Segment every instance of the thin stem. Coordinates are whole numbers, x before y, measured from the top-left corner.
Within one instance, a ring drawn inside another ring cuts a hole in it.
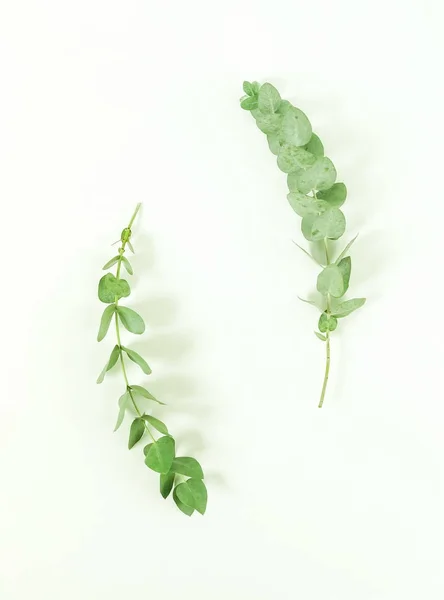
[[[330,332],[331,331],[327,330],[326,335],[326,363],[324,379],[322,388],[321,395],[318,407],[322,408],[326,392],[329,375],[330,367]],[[330,263],[330,260],[328,250],[328,245],[327,238],[324,238],[325,253],[326,257],[326,261],[327,267]],[[328,317],[330,317],[331,311],[331,299],[330,294],[327,294],[327,305],[326,312]]]
[[[143,416],[134,398],[129,382],[127,374],[125,362],[122,349],[119,320],[117,311],[119,300],[116,296],[114,304],[116,309],[115,314],[116,335],[119,348],[120,360],[123,375],[127,391],[128,392],[135,410],[139,417]],[[122,241],[122,245],[119,249],[119,259],[116,274],[116,279],[120,279],[120,275],[122,262],[122,257],[125,251],[125,247],[128,240],[126,239]],[[128,229],[130,229],[141,206],[141,203],[138,203],[128,226]],[[144,421],[144,426],[155,444],[156,442],[145,420]]]

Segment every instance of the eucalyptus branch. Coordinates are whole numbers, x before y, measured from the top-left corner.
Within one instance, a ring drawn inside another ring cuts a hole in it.
[[[324,297],[324,308],[318,322],[318,330],[315,334],[326,346],[326,365],[319,406],[323,406],[330,370],[331,351],[330,344],[331,334],[337,327],[339,318],[346,317],[365,303],[365,298],[342,300],[348,289],[351,271],[351,259],[348,252],[356,237],[351,240],[333,263],[330,259],[329,240],[337,240],[344,234],[346,227],[346,219],[340,208],[346,200],[347,190],[344,183],[336,183],[337,172],[331,160],[324,156],[324,147],[319,137],[313,132],[311,124],[306,115],[287,100],[283,100],[275,87],[268,83],[261,85],[257,82],[246,82],[242,85],[246,95],[241,100],[241,107],[251,112],[259,129],[266,134],[269,147],[272,153],[276,155],[278,167],[286,174],[289,191],[287,198],[292,209],[302,218],[301,229],[305,239],[310,242],[322,244],[325,252],[325,266],[319,263],[313,255],[294,242],[300,249],[322,268],[317,278],[317,290]]]
[[[134,273],[128,258],[124,256],[127,246],[134,253],[131,241],[132,226],[141,206],[139,202],[127,227],[121,232],[119,253],[105,264],[103,269],[107,270],[117,264],[116,275],[108,273],[100,279],[98,289],[99,300],[107,304],[102,316],[97,339],[101,342],[107,334],[111,322],[114,316],[117,345],[115,345],[105,366],[97,379],[97,383],[102,383],[107,372],[120,362],[125,387],[125,391],[119,399],[119,412],[114,432],[120,427],[131,404],[137,415],[130,427],[128,446],[129,450],[138,443],[146,433],[153,440],[144,447],[145,463],[150,469],[160,474],[160,494],[166,499],[173,489],[173,499],[180,510],[190,517],[195,510],[204,515],[207,503],[207,490],[203,481],[204,475],[201,467],[197,460],[191,457],[176,457],[175,441],[165,424],[153,415],[142,412],[138,404],[138,397],[161,404],[146,388],[139,385],[130,384],[127,372],[125,357],[138,365],[146,375],[150,375],[152,371],[145,359],[132,349],[122,345],[121,338],[120,323],[131,333],[141,335],[145,330],[145,324],[141,316],[134,310],[120,305],[119,300],[130,295],[130,284],[121,275],[122,264],[130,276]],[[163,436],[156,438],[153,432],[159,432]]]

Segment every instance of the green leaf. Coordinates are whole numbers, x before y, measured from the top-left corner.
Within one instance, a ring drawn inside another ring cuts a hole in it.
[[[324,148],[322,143],[319,137],[314,133],[313,133],[311,138],[307,145],[306,144],[305,149],[309,152],[313,154],[317,157],[323,157],[324,155]]]
[[[252,83],[248,82],[249,81],[244,81],[243,84],[243,91],[249,96],[253,96],[255,93]]]
[[[322,200],[326,201],[331,208],[338,208],[343,205],[346,199],[347,195],[347,189],[344,183],[335,183],[331,188],[325,191],[321,191],[317,193],[317,197]]]
[[[145,388],[141,386],[135,385],[131,385],[131,390],[137,394],[141,395],[143,397],[156,402],[159,404],[164,405],[166,404],[158,400]]]
[[[108,361],[99,376],[97,380],[98,385],[99,384],[103,382],[106,372],[112,369],[115,365],[120,355],[120,347],[117,345],[115,345],[110,355],[110,357]]]
[[[157,430],[161,433],[167,435],[169,434],[168,430],[166,426],[163,422],[156,418],[150,415],[145,415],[144,414],[143,419],[149,423]]]
[[[328,331],[334,331],[337,327],[337,320],[335,317],[324,312],[324,313],[321,314],[318,324],[319,330],[324,333]]]
[[[169,495],[174,485],[175,477],[175,473],[171,471],[166,474],[160,474],[160,493],[165,500]]]
[[[144,420],[138,416],[132,423],[131,425],[129,437],[128,448],[130,449],[142,438],[145,431],[145,427]]]
[[[134,249],[129,239],[127,240],[127,244],[129,248],[133,254],[135,253]]]
[[[277,156],[279,153],[281,149],[282,141],[281,137],[279,133],[272,133],[267,135],[267,139],[270,151]]]
[[[256,110],[258,107],[258,101],[257,96],[253,96],[251,97],[247,97],[243,99],[242,99],[240,104],[242,109],[251,111],[252,110]]]
[[[287,183],[288,187],[291,192],[299,192],[299,189],[297,185],[299,176],[303,171],[303,169],[301,168],[287,175]]]
[[[119,412],[116,424],[114,430],[115,431],[117,431],[123,422],[127,406],[131,399],[130,395],[129,394],[127,390],[121,397],[120,397],[118,402],[119,406]]]
[[[122,350],[124,350],[130,359],[131,360],[137,364],[142,369],[144,373],[148,375],[152,373],[151,369],[145,360],[136,352],[130,349],[123,346],[122,345]]]
[[[340,270],[343,278],[344,285],[344,289],[343,294],[348,290],[351,271],[351,259],[349,256],[344,258],[336,264],[339,270]]]
[[[102,269],[105,270],[109,269],[111,267],[119,261],[120,256],[115,256],[104,265]]]
[[[102,315],[97,338],[99,342],[104,339],[107,333],[113,316],[116,309],[115,305],[109,305],[104,311]]]
[[[311,196],[308,196],[299,192],[291,192],[286,196],[292,208],[299,216],[303,217],[310,214],[318,215],[325,211],[328,206],[324,201],[315,198]]]
[[[337,265],[329,265],[318,275],[317,282],[317,289],[321,294],[325,295],[329,294],[334,297],[341,297],[345,292],[343,274]]]
[[[300,110],[290,105],[285,111],[282,122],[282,133],[285,142],[291,145],[298,146],[303,146],[309,143],[312,136],[312,128],[310,122],[305,114]]]
[[[173,497],[174,501],[179,509],[185,514],[190,517],[194,512],[194,508],[192,508],[188,506],[181,502],[177,495],[177,486],[174,490],[173,493]],[[181,485],[183,484],[178,484]]]
[[[278,166],[283,172],[288,173],[308,168],[315,163],[317,157],[300,147],[285,144],[281,146],[277,161]]]
[[[281,128],[282,116],[279,114],[274,113],[266,114],[259,112],[256,116],[256,123],[258,127],[263,133],[268,134],[279,133]]]
[[[357,238],[359,234],[357,234],[346,246],[344,249],[338,257],[335,262],[337,263],[345,256],[352,245]]]
[[[178,498],[183,504],[191,508],[195,509],[194,502],[194,497],[191,490],[188,485],[188,481],[176,485],[175,491]]]
[[[203,479],[204,475],[201,466],[197,460],[191,457],[178,457],[173,460],[171,470],[177,473],[184,475],[188,477],[199,479]]]
[[[311,167],[304,171],[299,173],[296,179],[296,184],[299,191],[303,193],[307,193],[312,190],[318,190],[320,191],[329,189],[334,183],[336,179],[336,170],[330,159],[324,157],[322,158],[318,158],[314,164]]]
[[[145,456],[145,458],[153,445],[153,443],[150,443],[146,445],[143,450]]]
[[[122,255],[121,259],[124,266],[127,272],[131,275],[133,275],[133,270],[131,265],[129,261],[126,257]]]
[[[191,478],[185,482],[190,490],[194,498],[194,503],[193,507],[200,513],[203,515],[205,513],[207,504],[207,490],[203,480]],[[180,494],[179,497],[180,500]]]
[[[158,439],[149,449],[146,455],[145,464],[151,469],[157,472],[166,474],[170,470],[175,454],[175,442],[173,438],[169,436],[165,436]]]
[[[315,334],[320,340],[325,342],[327,340],[326,336],[316,331],[314,332]]]
[[[117,312],[119,317],[122,323],[127,330],[135,334],[142,334],[145,330],[145,326],[144,322],[142,318],[138,313],[131,309],[123,306],[117,306]]]
[[[318,215],[308,214],[304,216],[301,227],[304,236],[311,241],[319,241],[325,238],[333,239],[337,239],[344,233],[346,226],[346,222],[344,214],[338,209],[329,209]]]
[[[333,311],[336,318],[343,318],[347,316],[364,305],[367,299],[364,298],[358,298],[354,299],[348,300],[339,304]]]
[[[98,296],[101,301],[109,304],[115,302],[116,298],[119,299],[130,295],[130,287],[127,281],[123,279],[117,279],[112,273],[108,273],[100,279],[98,287]]]
[[[259,110],[263,113],[275,113],[278,109],[281,102],[281,98],[279,93],[275,87],[269,83],[265,83],[259,88],[258,101],[258,106]]]

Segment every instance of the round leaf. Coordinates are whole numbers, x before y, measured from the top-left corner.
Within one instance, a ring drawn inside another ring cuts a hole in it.
[[[324,312],[324,313],[321,314],[318,325],[319,330],[324,333],[328,331],[334,331],[337,327],[337,320],[335,317]]]
[[[325,295],[329,294],[334,297],[340,297],[345,293],[344,285],[343,274],[337,265],[329,265],[318,275],[317,282],[317,289],[321,294]]]
[[[242,99],[240,104],[241,106],[244,110],[250,110],[248,111],[254,110],[258,108],[258,103],[257,96],[253,96],[251,97],[247,97],[243,99]]]
[[[263,133],[268,134],[278,133],[281,129],[282,117],[280,114],[270,113],[271,114],[266,114],[259,112],[256,116],[256,123],[258,127]]]
[[[279,153],[281,149],[282,141],[279,133],[272,133],[267,135],[267,139],[269,147],[271,152],[277,156]]]
[[[303,193],[307,193],[312,190],[326,190],[333,186],[336,179],[336,170],[330,159],[325,157],[321,158],[318,158],[312,166],[298,175],[296,184],[299,191]]]
[[[314,133],[313,133],[311,138],[307,145],[306,144],[305,149],[309,152],[313,154],[317,157],[323,157],[324,155],[324,148],[322,143],[319,137]]]
[[[122,347],[122,348],[126,353],[130,359],[138,365],[142,369],[144,373],[149,375],[153,372],[147,363],[143,358],[143,357],[136,352],[130,349],[123,346]]]
[[[178,457],[173,460],[171,470],[177,473],[184,475],[188,477],[199,479],[203,479],[204,475],[201,466],[197,460],[191,457]]]
[[[157,472],[166,474],[169,471],[175,455],[175,442],[173,438],[169,436],[165,436],[160,438],[150,446],[146,455],[145,464],[151,469]]]
[[[312,134],[312,127],[306,115],[300,110],[292,106],[291,106],[284,112],[282,123],[282,133],[285,142],[291,145],[298,146],[303,146],[310,142]]]
[[[316,215],[320,214],[325,211],[327,207],[326,203],[311,196],[304,195],[299,192],[290,192],[287,196],[288,201],[293,209],[299,216],[303,217],[310,214]]]
[[[98,296],[101,301],[109,304],[115,302],[116,298],[119,299],[130,295],[130,287],[127,281],[123,279],[117,279],[112,273],[108,273],[100,279],[98,287]]]
[[[281,98],[279,93],[275,87],[269,83],[265,83],[259,88],[258,99],[258,106],[259,110],[263,113],[275,113],[279,107],[281,102]]]
[[[102,315],[97,338],[99,342],[104,339],[107,333],[113,316],[116,309],[114,304],[107,307],[104,311]]]
[[[335,183],[331,188],[325,191],[321,191],[317,193],[317,197],[327,202],[331,208],[338,208],[343,205],[346,199],[347,195],[347,189],[344,183]]]
[[[312,154],[300,147],[285,144],[281,146],[277,161],[278,166],[283,172],[288,173],[308,168],[316,162],[316,157]]]
[[[138,313],[131,309],[123,306],[117,306],[117,312],[122,323],[127,330],[135,334],[142,334],[145,330],[145,326],[144,322],[142,318]]]
[[[303,169],[302,168],[288,174],[287,179],[287,183],[288,187],[291,192],[298,192],[299,190],[298,185],[297,187],[298,178],[303,171]]]

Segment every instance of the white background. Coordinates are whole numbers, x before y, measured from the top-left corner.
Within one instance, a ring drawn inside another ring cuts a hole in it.
[[[129,597],[234,600],[376,600],[443,599],[444,587],[442,544],[444,524],[442,293],[443,171],[442,3],[438,0],[234,1],[3,1],[0,8],[1,111],[0,159],[1,241],[3,263],[0,445],[0,593],[2,600],[118,600]],[[341,323],[332,343],[332,376],[323,411],[317,408],[324,367],[324,346],[313,336],[317,312],[296,298],[313,294],[318,269],[290,241],[303,243],[298,220],[286,202],[286,182],[253,119],[238,104],[243,79],[269,81],[308,114],[348,189],[346,241],[360,231],[352,252],[351,296],[368,296],[367,306]],[[113,435],[122,380],[117,368],[100,387],[94,382],[115,340],[111,335],[98,345],[95,338],[102,309],[95,287],[115,242],[139,200],[144,206],[134,230],[134,292],[128,303],[142,313],[148,326],[143,338],[124,337],[148,358],[154,372],[149,381],[136,367],[130,369],[132,380],[146,385],[169,406],[153,410],[176,435],[179,454],[194,454],[204,466],[210,498],[207,515],[188,518],[157,493],[157,477],[144,466],[141,448],[126,450],[129,420]]]

